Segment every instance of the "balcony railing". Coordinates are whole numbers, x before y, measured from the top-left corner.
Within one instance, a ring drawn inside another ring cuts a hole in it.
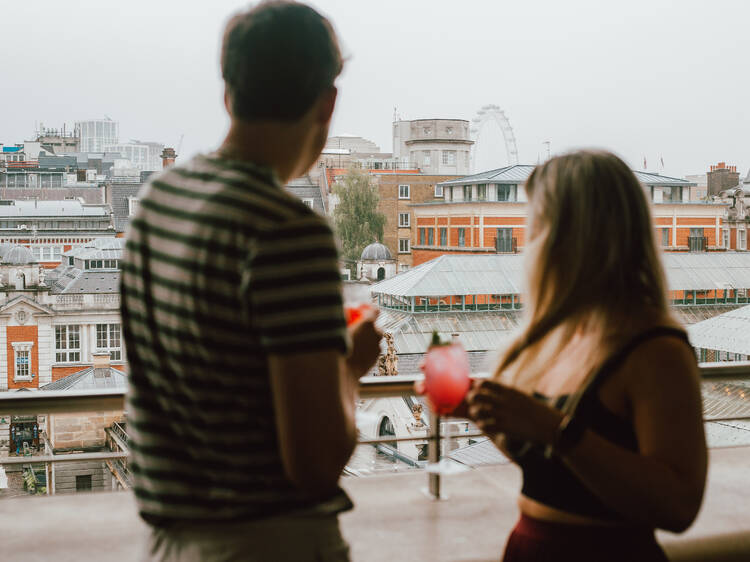
[[[703,236],[688,236],[688,246],[690,252],[700,252],[707,251],[708,247],[708,241],[707,237]]]
[[[125,392],[121,390],[90,390],[86,391],[53,391],[41,393],[0,393],[0,412],[5,414],[26,415],[113,411],[125,411]],[[424,379],[419,376],[371,376],[360,378],[359,393],[361,399],[406,396],[414,396],[414,383]],[[442,438],[440,431],[441,419],[433,415],[427,436],[407,437],[398,437],[390,435],[379,437],[362,436],[358,442],[363,445],[390,444],[404,442],[429,442],[430,462],[437,462]],[[9,457],[1,459],[0,464],[20,464],[90,460],[126,459],[127,452],[106,451],[91,453],[67,454],[48,454],[26,457]],[[750,362],[701,363],[700,370],[703,380],[715,378],[733,378],[750,379]],[[750,421],[750,416],[712,416],[703,418],[706,422],[739,421]],[[440,494],[440,474],[430,472],[429,477],[429,490],[437,498]],[[127,445],[127,432],[116,423],[109,429]],[[483,434],[479,430],[460,433],[461,438],[479,437]],[[487,374],[479,373],[473,377],[479,379],[486,378]]]
[[[517,242],[517,238],[503,238],[497,237],[494,239],[495,243],[495,249],[497,253],[518,253]]]
[[[355,559],[368,559],[366,553],[378,548],[379,560],[405,558],[416,559],[496,559],[517,512],[507,503],[518,487],[518,472],[507,465],[477,469],[446,477],[445,485],[453,501],[428,504],[419,501],[422,474],[416,471],[387,479],[349,478],[343,484],[358,505],[367,505],[342,518],[342,526],[353,547]],[[46,559],[61,555],[67,559],[99,560],[102,547],[116,559],[135,559],[143,547],[139,541],[147,529],[137,519],[131,494],[104,494],[78,494],[37,500],[3,498],[8,512],[15,515],[7,521],[5,551],[28,553],[28,558]],[[729,447],[712,451],[707,495],[702,514],[686,536],[675,537],[661,531],[658,538],[673,561],[750,560],[750,538],[743,515],[747,515],[747,494],[744,483],[749,447]],[[0,393],[0,412],[18,414],[93,412],[125,409],[125,396],[123,391],[99,390],[71,392]],[[0,465],[45,462],[96,460],[107,465],[115,478],[127,488],[130,475],[125,464],[127,453],[109,452],[0,459]],[[413,395],[413,383],[422,377],[395,376],[391,377],[366,377],[360,380],[360,396],[365,399]],[[715,380],[720,384],[732,379],[750,382],[750,362],[704,364],[700,366],[704,384]],[[426,441],[431,444],[431,461],[436,460],[439,434],[408,439],[391,436],[361,439],[361,443],[377,445],[383,442]],[[434,497],[442,496],[440,473],[429,473],[429,489]],[[113,425],[108,431],[120,440],[127,429]],[[62,530],[60,526],[72,512],[78,513],[76,520]],[[86,537],[86,541],[67,541],[69,533]],[[706,422],[729,418],[720,416],[706,415]],[[748,415],[745,408],[734,411],[742,416]],[[733,416],[731,420],[746,420],[750,418]],[[431,428],[441,427],[433,418]]]

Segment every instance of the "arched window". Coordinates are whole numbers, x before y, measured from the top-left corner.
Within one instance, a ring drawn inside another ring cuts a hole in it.
[[[386,437],[395,436],[395,430],[394,426],[389,417],[386,416],[381,419],[378,430],[378,437]],[[384,445],[393,449],[397,448],[396,442],[385,442]]]
[[[377,271],[377,280],[380,281],[385,279],[385,268],[383,267],[379,267]]]

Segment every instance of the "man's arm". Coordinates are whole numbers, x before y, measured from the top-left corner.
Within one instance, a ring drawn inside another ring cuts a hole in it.
[[[274,354],[269,356],[269,367],[274,409],[280,450],[285,472],[294,485],[313,497],[324,497],[335,489],[338,479],[356,444],[355,406],[358,394],[358,379],[372,366],[379,352],[380,332],[374,328],[374,314],[351,329],[352,353],[345,359],[338,350],[330,350],[292,354]]]
[[[267,356],[280,455],[288,478],[307,494],[321,498],[334,489],[339,476],[356,443],[354,415],[358,379],[370,368],[378,356],[380,335],[374,326],[376,314],[373,310],[351,329],[347,329],[343,308],[337,250],[329,224],[321,217],[310,212],[291,219],[260,233],[250,252],[241,289],[250,322]]]
[[[335,489],[340,473],[355,447],[357,434],[354,419],[354,412],[356,397],[356,384],[345,370],[343,358],[338,351],[322,351],[287,355],[273,355],[269,357],[269,365],[272,395],[281,456],[285,472],[293,484],[313,497],[324,497]]]

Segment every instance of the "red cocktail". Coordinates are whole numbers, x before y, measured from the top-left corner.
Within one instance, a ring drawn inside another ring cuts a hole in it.
[[[364,303],[357,306],[347,306],[344,308],[346,319],[347,326],[350,326],[361,320],[365,313],[372,309],[372,304]]]
[[[425,376],[424,385],[424,391],[428,398],[432,408],[440,415],[450,414],[463,400],[471,386],[470,375],[470,367],[467,353],[460,343],[440,344],[436,333],[433,339],[433,343],[428,350],[421,367]]]

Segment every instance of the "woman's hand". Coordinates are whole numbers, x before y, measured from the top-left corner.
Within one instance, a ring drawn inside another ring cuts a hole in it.
[[[513,439],[544,444],[550,444],[564,416],[561,412],[518,390],[489,380],[484,380],[474,386],[467,396],[469,418],[486,434],[493,439],[501,433]]]

